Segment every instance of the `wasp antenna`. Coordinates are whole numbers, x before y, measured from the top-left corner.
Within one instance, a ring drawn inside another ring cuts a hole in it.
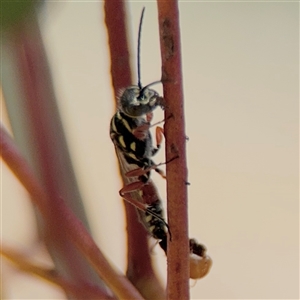
[[[143,7],[141,14],[139,26],[138,36],[137,53],[137,60],[138,78],[138,86],[141,90],[142,89],[141,78],[140,58],[140,52],[141,38],[142,24],[144,15],[145,7]]]
[[[155,84],[157,84],[161,83],[160,79],[159,81],[155,81],[149,84],[142,88],[143,87],[139,86],[140,90],[141,88],[138,98],[142,96],[145,90],[149,87]]]

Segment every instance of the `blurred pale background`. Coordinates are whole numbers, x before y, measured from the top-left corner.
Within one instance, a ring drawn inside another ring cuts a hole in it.
[[[210,274],[191,288],[191,299],[299,299],[299,216],[298,190],[299,80],[299,3],[235,2],[196,2],[180,1],[180,11],[186,124],[189,183],[190,235],[205,244],[214,263]],[[48,2],[40,15],[40,22],[61,113],[77,176],[95,238],[111,261],[123,271],[125,267],[125,229],[122,203],[118,195],[121,184],[117,176],[117,167],[114,149],[109,137],[109,121],[114,112],[110,76],[110,67],[102,2]],[[2,186],[2,241],[34,249],[36,237],[31,209],[23,190],[3,165]],[[139,18],[142,7],[146,6],[142,37],[142,80],[144,84],[160,79],[161,73],[156,2],[128,2],[132,47],[135,54]],[[64,296],[38,279],[24,276],[3,264],[5,294],[12,299],[23,298],[59,299]],[[153,253],[160,276],[165,282],[166,274],[166,259],[157,246]],[[165,199],[165,181],[153,174],[161,196]],[[163,149],[154,161],[164,162]],[[163,119],[163,113],[157,109],[157,120]],[[132,57],[134,71],[136,58]],[[156,89],[161,93],[159,84]]]

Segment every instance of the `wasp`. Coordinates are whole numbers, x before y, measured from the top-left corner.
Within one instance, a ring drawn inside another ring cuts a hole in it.
[[[152,156],[156,154],[160,147],[163,134],[163,129],[159,127],[156,128],[156,135],[157,147],[153,147],[152,137],[150,131],[153,110],[159,106],[163,108],[163,99],[155,90],[148,88],[160,81],[154,82],[143,87],[140,78],[140,51],[141,27],[144,14],[144,8],[143,8],[140,20],[138,38],[138,84],[130,86],[122,91],[118,100],[118,108],[110,123],[110,136],[115,146],[116,152],[122,171],[125,175],[123,179],[127,183],[119,192],[124,199],[132,204],[137,208],[159,220],[167,226],[166,222],[160,215],[160,211],[156,211],[157,207],[140,200],[133,192],[138,190],[140,194],[145,194],[144,187],[150,180],[150,171],[153,169],[164,177],[163,173],[153,161]]]

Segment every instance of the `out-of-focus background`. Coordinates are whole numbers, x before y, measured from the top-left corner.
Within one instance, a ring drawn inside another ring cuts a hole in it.
[[[206,245],[213,260],[213,267],[207,277],[191,284],[191,299],[299,299],[299,205],[298,201],[299,163],[298,141],[299,135],[299,3],[271,2],[197,2],[180,1],[180,10],[183,76],[184,83],[187,144],[189,179],[189,234]],[[50,2],[45,3],[39,14],[39,20],[54,83],[55,90],[77,177],[95,239],[112,262],[121,270],[125,270],[125,229],[123,207],[118,192],[121,187],[114,149],[109,137],[109,121],[114,112],[106,29],[104,23],[103,2]],[[2,242],[35,250],[36,234],[33,214],[25,191],[3,164],[1,181],[2,199]],[[146,84],[161,79],[161,67],[156,2],[128,2],[128,15],[131,31],[132,49],[135,54],[139,18],[142,7],[146,7],[142,36],[142,83]],[[40,280],[20,273],[4,262],[2,286],[8,299],[62,299],[64,294]],[[166,258],[157,245],[152,252],[162,280],[166,281]],[[161,196],[165,199],[165,183],[158,175],[152,174]],[[164,162],[163,150],[155,158],[155,162]],[[163,113],[157,109],[156,120],[163,119]],[[137,59],[132,55],[133,70]],[[158,85],[155,89],[162,94],[162,88]],[[6,121],[5,110],[1,118]]]

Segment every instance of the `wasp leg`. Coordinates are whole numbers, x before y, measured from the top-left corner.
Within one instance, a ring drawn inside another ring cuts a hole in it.
[[[119,192],[120,196],[123,197],[124,197],[125,194],[136,191],[141,190],[144,185],[146,184],[141,181],[137,181],[132,183],[131,183],[123,187]]]
[[[153,116],[153,112],[150,112],[146,114],[146,119],[149,124],[150,124],[151,120],[152,122]]]
[[[156,136],[157,148],[161,148],[160,147],[164,134],[164,129],[162,127],[158,126],[156,128]]]
[[[136,191],[141,190],[142,186],[144,186],[144,183],[140,182],[135,182],[133,183],[128,185],[122,188],[119,192],[120,196],[126,201],[132,205],[136,208],[150,215],[151,215],[161,221],[167,228],[170,233],[169,228],[169,227],[165,220],[160,216],[154,212],[152,210],[152,206],[141,202],[131,197],[128,193]]]
[[[132,132],[132,133],[137,139],[142,140],[146,140],[149,135],[149,129],[151,125],[149,124],[151,123],[145,123],[135,128]]]
[[[126,177],[141,177],[141,176],[149,174],[151,170],[154,170],[164,178],[166,178],[166,177],[163,171],[158,168],[158,167],[166,163],[161,163],[157,165],[153,163],[154,164],[146,168],[138,168],[130,171],[125,174]],[[149,177],[148,175],[147,177]]]
[[[178,155],[176,156],[172,158],[168,161],[162,163],[156,164],[152,161],[150,159],[150,166],[146,168],[138,168],[130,171],[125,174],[126,177],[139,177],[149,173],[152,170],[154,170],[159,174],[165,179],[166,179],[165,173],[157,167],[166,164],[180,157]]]
[[[137,127],[132,131],[132,133],[137,139],[141,140],[145,140],[149,135],[149,130],[152,126],[150,123],[153,117],[153,113],[151,112],[147,114],[146,115],[146,122],[145,122]]]
[[[161,146],[162,141],[164,133],[164,131],[162,127],[157,126],[156,129],[156,144],[157,144],[156,148],[153,148],[152,151],[152,156],[153,156],[157,153]]]

